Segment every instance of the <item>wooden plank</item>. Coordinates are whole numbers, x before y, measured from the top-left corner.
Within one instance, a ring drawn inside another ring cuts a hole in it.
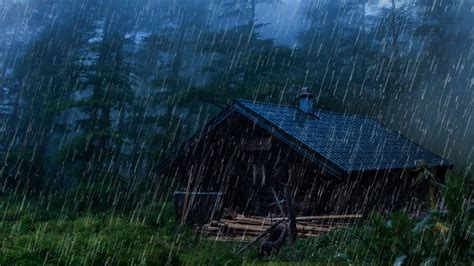
[[[343,219],[359,219],[363,217],[361,214],[350,214],[348,215],[333,215],[313,216],[302,216],[296,217],[297,222],[298,221],[313,220],[329,220],[334,219],[332,220]],[[287,218],[273,218],[273,220],[280,220],[285,219]],[[265,220],[270,220],[270,218],[265,218]]]
[[[219,225],[220,227],[211,227],[203,228],[204,230],[213,231],[217,231],[221,229],[220,226],[221,227],[236,232],[262,232],[264,231],[266,227],[264,226],[250,225],[231,223],[220,223]],[[309,232],[328,232],[333,229],[332,228],[324,227],[313,226],[303,225],[297,224],[296,227],[297,231],[302,233]]]
[[[271,219],[266,217],[250,216],[245,216],[238,214],[234,215],[234,217],[227,217],[218,221],[212,221],[200,228],[201,233],[210,237],[218,241],[248,241],[252,237],[260,239],[269,232],[269,228],[273,227],[272,222],[276,220],[277,224],[286,221],[287,217],[280,217]],[[342,222],[346,219],[358,219],[362,217],[362,215],[356,214],[350,214],[346,215],[333,215],[313,216],[295,217],[296,223],[296,229],[298,236],[305,237],[316,237],[335,229],[349,226],[351,222]],[[254,243],[259,240],[252,239],[254,240],[249,243]]]
[[[250,224],[259,225],[272,225],[271,220],[260,219],[244,217],[239,217],[234,220],[240,223]]]
[[[226,224],[236,224],[245,225],[262,226],[269,226],[273,225],[269,222],[271,221],[261,221],[243,220],[235,221],[224,219],[223,219],[219,222]]]
[[[216,232],[220,230],[220,228],[218,227],[211,227],[205,226],[207,227],[202,226],[204,227],[200,228],[200,231],[205,231]]]
[[[249,242],[255,238],[251,236],[224,236],[220,235],[222,236],[216,236],[212,237],[212,240],[216,241],[229,242]]]
[[[304,231],[302,232],[310,231],[327,232],[328,232],[332,229],[327,228],[311,226],[303,226],[298,224],[296,225],[297,231]]]
[[[224,225],[226,228],[239,230],[250,231],[264,231],[266,227],[266,226],[247,225],[238,224],[223,223],[223,227]]]

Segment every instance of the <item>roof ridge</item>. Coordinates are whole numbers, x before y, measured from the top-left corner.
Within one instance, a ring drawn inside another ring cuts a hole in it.
[[[331,111],[324,110],[320,108],[317,108],[313,113],[315,116],[319,113],[321,113],[337,115],[349,117],[353,117],[360,118],[370,119],[380,123],[380,121],[374,117],[370,116],[356,114],[346,113]],[[298,110],[299,109],[295,106],[287,105],[285,104],[269,103],[259,101],[255,101],[244,99],[235,99],[234,102],[244,102],[254,104],[270,106],[274,106]]]

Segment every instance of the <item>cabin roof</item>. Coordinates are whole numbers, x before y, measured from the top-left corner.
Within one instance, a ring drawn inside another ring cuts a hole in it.
[[[299,145],[325,158],[346,172],[375,170],[416,168],[416,160],[424,160],[428,166],[451,166],[448,161],[400,134],[386,127],[374,118],[316,110],[312,115],[304,114],[295,107],[260,103],[243,100],[236,100],[235,104],[242,113],[259,124],[265,122],[271,124],[274,130],[283,132]]]
[[[291,147],[305,157],[325,168],[337,175],[343,172],[347,173],[351,172],[385,170],[390,169],[405,169],[416,168],[416,160],[424,160],[429,167],[453,167],[448,161],[400,134],[386,127],[375,119],[368,117],[330,112],[318,110],[311,114],[302,113],[296,107],[273,104],[261,103],[244,100],[235,100],[233,105],[212,120],[200,131],[195,134],[189,141],[185,143],[172,155],[159,166],[160,173],[175,160],[196,140],[204,135],[227,118],[236,112],[242,115]]]

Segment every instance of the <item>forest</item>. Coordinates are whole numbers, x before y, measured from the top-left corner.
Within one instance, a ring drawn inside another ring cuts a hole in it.
[[[474,149],[473,1],[399,0],[0,0],[0,85],[0,265],[100,265],[135,264],[158,265],[231,265],[271,263],[425,265],[471,264],[474,258],[473,232],[474,211],[472,201]],[[446,210],[432,210],[422,218],[410,216],[403,211],[383,214],[373,213],[357,226],[334,231],[319,237],[302,239],[270,257],[259,258],[254,250],[236,255],[242,243],[213,241],[198,235],[192,228],[177,222],[172,204],[173,185],[162,187],[156,168],[184,142],[236,99],[278,104],[296,105],[298,90],[308,86],[314,94],[316,107],[329,111],[374,117],[393,130],[411,138],[455,164],[445,184],[438,184]]]

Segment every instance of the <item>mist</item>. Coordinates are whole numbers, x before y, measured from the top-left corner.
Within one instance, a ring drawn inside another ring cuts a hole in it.
[[[22,132],[22,127],[35,120],[31,113],[29,120],[25,120],[28,112],[38,112],[50,96],[71,104],[71,109],[59,111],[53,115],[54,119],[38,126],[37,137],[46,135],[44,126],[55,128],[59,123],[73,132],[54,132],[45,144],[50,156],[71,144],[80,132],[80,121],[97,114],[77,103],[95,95],[95,89],[88,82],[97,71],[98,63],[112,67],[116,51],[108,54],[95,46],[119,44],[108,48],[121,49],[119,59],[125,64],[120,68],[127,80],[123,85],[130,88],[129,94],[136,98],[127,102],[119,101],[109,106],[111,127],[123,126],[127,121],[141,128],[142,138],[127,136],[132,152],[140,152],[139,144],[162,139],[155,153],[163,156],[168,152],[163,139],[172,139],[175,146],[236,98],[242,97],[262,101],[294,105],[297,92],[301,86],[308,86],[316,96],[316,106],[321,109],[372,116],[399,133],[409,137],[455,164],[458,171],[471,172],[473,160],[473,133],[472,29],[473,22],[472,1],[447,3],[431,9],[424,2],[376,0],[361,4],[348,1],[306,1],[302,0],[256,1],[255,8],[240,1],[147,1],[143,0],[100,3],[92,0],[47,1],[35,0],[5,0],[0,3],[0,27],[4,33],[1,37],[0,64],[3,85],[2,106],[4,113],[4,147],[9,147],[11,132]],[[55,58],[65,58],[58,66],[72,71],[53,70],[42,74],[27,64],[42,66],[50,61],[34,49],[51,49],[44,43],[47,38],[62,50],[60,55],[50,54]],[[33,80],[62,74],[75,76],[50,91],[46,84],[44,94],[34,94]],[[15,141],[29,143],[33,136],[18,134]],[[138,122],[156,118],[169,121],[146,125]],[[169,123],[178,116],[182,124],[172,129]],[[37,103],[39,110],[20,107],[23,101],[26,105]],[[133,111],[139,101],[145,104],[140,111]],[[145,172],[152,159],[148,157],[143,167]],[[61,32],[75,32],[68,39]],[[141,121],[134,115],[148,117]],[[47,171],[55,173],[55,166]]]
[[[372,115],[379,118],[388,126],[404,135],[412,138],[453,162],[461,169],[471,171],[473,163],[474,142],[473,110],[474,102],[472,70],[473,66],[472,43],[463,49],[451,49],[446,56],[452,58],[455,65],[446,76],[440,75],[424,80],[420,86],[412,91],[400,95],[389,100],[389,103],[380,110],[373,110]],[[276,43],[293,47],[299,46],[298,33],[310,23],[304,18],[304,11],[308,6],[308,2],[303,0],[288,0],[278,4],[265,4],[260,6],[257,11],[257,21],[266,25],[262,31],[262,36],[266,38],[275,39]],[[473,5],[472,1],[467,1],[459,11],[459,16],[454,31],[460,31],[471,36],[474,23],[474,16],[468,7]],[[368,5],[368,16],[375,16],[380,15],[381,10],[390,7],[390,0],[380,0],[378,1],[370,1]],[[396,1],[401,5],[411,3],[408,1]],[[313,90],[318,90],[318,84],[314,84]]]

